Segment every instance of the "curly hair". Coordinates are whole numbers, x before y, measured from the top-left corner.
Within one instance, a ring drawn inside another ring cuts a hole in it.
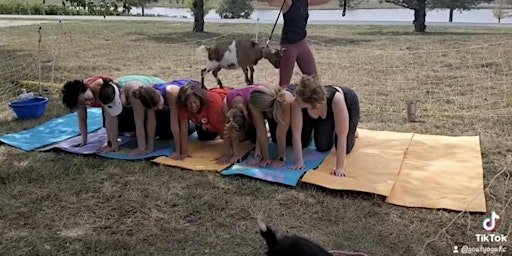
[[[227,112],[226,116],[226,120],[224,128],[224,137],[227,138],[229,137],[232,141],[236,141],[240,140],[240,132],[245,130],[247,122],[247,120],[242,110],[238,108],[232,108]]]
[[[282,123],[281,111],[285,108],[286,100],[286,95],[284,90],[279,86],[275,86],[262,85],[256,89],[251,92],[249,99],[249,103],[251,107],[260,112],[266,112],[270,114],[274,120],[275,120],[279,123]]]
[[[325,87],[321,85],[319,79],[313,78],[309,76],[303,76],[300,80],[297,86],[295,91],[296,97],[300,98],[303,102],[310,105],[314,108],[319,104],[326,100],[327,94]]]
[[[208,103],[208,99],[207,94],[208,90],[204,88],[202,88],[201,84],[196,82],[190,82],[183,86],[179,89],[176,101],[178,107],[181,108],[186,108],[187,106],[187,102],[188,98],[192,95],[199,99],[200,105],[204,106]]]
[[[73,110],[77,107],[78,103],[78,99],[80,95],[81,94],[86,92],[88,88],[85,83],[81,80],[73,80],[65,83],[62,90],[62,102],[68,109]]]

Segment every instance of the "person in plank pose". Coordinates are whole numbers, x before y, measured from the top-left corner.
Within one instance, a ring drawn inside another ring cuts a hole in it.
[[[346,155],[350,153],[354,147],[357,134],[357,128],[360,118],[360,107],[358,97],[354,91],[348,87],[333,85],[324,86],[320,84],[319,80],[308,76],[303,76],[297,86],[296,91],[296,97],[292,107],[292,121],[293,145],[296,163],[291,169],[303,169],[305,166],[303,161],[302,146],[302,137],[309,136],[314,133],[314,140],[316,149],[320,152],[325,152],[331,150],[334,143],[336,150],[336,165],[333,169],[332,174],[338,176],[345,176],[345,163]],[[303,115],[305,109],[308,115]]]
[[[223,155],[217,159],[217,163],[222,164],[226,164],[240,162],[242,157],[241,153],[239,149],[240,142],[249,140],[254,143],[256,143],[256,131],[252,120],[252,116],[249,110],[249,99],[251,92],[258,88],[260,84],[255,84],[253,85],[245,86],[233,89],[227,95],[223,103],[223,110],[225,117],[225,124],[223,140],[225,151]]]
[[[157,130],[164,130],[156,134],[170,134],[164,137],[160,136],[160,139],[173,139],[175,144],[176,151],[172,153],[168,157],[173,158],[179,156],[181,147],[180,128],[180,123],[178,115],[178,106],[177,102],[179,89],[184,86],[188,85],[195,86],[201,86],[200,82],[189,79],[177,79],[169,82],[154,84],[151,86],[137,88],[132,93],[134,98],[138,99],[147,111],[154,111],[157,116]],[[187,127],[188,131],[187,134],[190,135],[195,132],[195,125],[191,122],[189,122]],[[163,111],[164,108],[167,111]]]
[[[257,141],[257,145],[254,156],[247,162],[251,166],[258,166],[263,167],[269,165],[273,168],[278,168],[283,166],[286,162],[286,146],[292,146],[292,131],[290,128],[292,105],[295,99],[295,85],[290,85],[284,88],[276,85],[264,85],[255,89],[250,93],[249,100],[249,108],[256,131]],[[271,159],[269,154],[268,143],[268,135],[265,121],[268,121],[268,126],[272,141],[277,144],[278,154],[277,159]],[[302,142],[303,148],[307,147],[311,141],[311,136],[307,137],[303,135]]]
[[[105,121],[109,143],[100,149],[100,152],[115,152],[119,151],[118,139],[118,116],[123,111],[123,107],[131,107],[133,110],[133,117],[135,124],[135,129],[137,141],[137,148],[131,151],[128,155],[144,155],[154,151],[154,138],[156,130],[156,119],[154,111],[146,111],[140,100],[134,96],[134,90],[146,87],[150,87],[154,84],[165,83],[165,81],[157,77],[138,75],[125,76],[120,77],[113,81],[109,80],[104,80],[99,90],[98,97],[105,110]]]
[[[87,107],[91,107],[102,108],[102,104],[99,102],[98,95],[99,91],[104,79],[112,81],[116,79],[116,76],[102,75],[97,75],[81,80],[77,79],[68,81],[63,85],[62,94],[62,102],[70,111],[76,111],[78,118],[79,128],[82,140],[80,144],[76,145],[80,147],[87,145],[88,141],[87,114]]]
[[[180,147],[176,149],[176,154],[170,158],[177,160],[182,160],[189,156],[187,132],[188,122],[191,121],[196,125],[196,130],[199,141],[215,140],[220,136],[222,139],[224,132],[225,116],[223,110],[222,104],[227,95],[232,90],[229,88],[219,88],[205,89],[204,87],[193,84],[187,84],[179,89],[177,97],[178,113],[180,125]]]

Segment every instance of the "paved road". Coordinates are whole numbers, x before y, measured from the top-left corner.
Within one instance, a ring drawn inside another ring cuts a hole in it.
[[[108,16],[105,18],[102,16],[70,16],[64,15],[60,16],[54,15],[0,15],[0,19],[10,19],[33,20],[99,20],[122,21],[156,21],[179,22],[193,22],[193,19],[189,19],[165,17],[122,16]],[[396,21],[397,22],[387,21],[350,21],[328,20],[323,21],[317,20],[310,20],[308,24],[329,25],[412,25],[412,22]],[[512,23],[505,24],[491,23],[484,23],[448,22],[427,22],[427,26],[469,26],[492,27],[512,27]],[[255,21],[242,19],[243,20],[223,19],[205,19],[205,23],[255,23]],[[260,20],[260,23],[265,24],[273,24],[276,20]]]

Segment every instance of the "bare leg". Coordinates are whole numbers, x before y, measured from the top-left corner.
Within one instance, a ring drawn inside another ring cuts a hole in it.
[[[249,71],[247,67],[242,67],[243,73],[244,71],[245,81],[247,85],[250,85],[250,82],[248,73]]]

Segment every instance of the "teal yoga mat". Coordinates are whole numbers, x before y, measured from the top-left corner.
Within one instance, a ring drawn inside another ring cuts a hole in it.
[[[6,134],[0,137],[0,141],[13,147],[21,149],[25,151],[30,151],[62,141],[76,136],[80,134],[78,124],[78,117],[76,113],[71,113],[60,117],[54,118],[42,124],[28,130],[22,131],[16,133]],[[87,110],[88,114],[87,124],[88,122],[88,132],[90,133],[100,129],[103,125],[101,108],[90,108]]]

